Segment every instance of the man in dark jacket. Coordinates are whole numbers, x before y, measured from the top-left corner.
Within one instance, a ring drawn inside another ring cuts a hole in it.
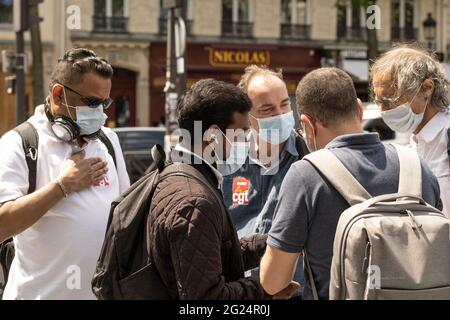
[[[239,241],[237,234],[230,217],[223,204],[220,192],[222,177],[216,167],[245,149],[245,142],[235,143],[244,136],[249,127],[248,113],[252,105],[247,96],[235,86],[214,80],[202,80],[195,84],[180,101],[178,107],[178,121],[182,131],[183,142],[172,151],[172,161],[181,162],[180,157],[199,172],[213,189],[196,179],[178,176],[172,176],[160,181],[154,194],[150,211],[149,241],[153,260],[170,295],[175,299],[228,299],[232,300],[249,299],[265,299],[269,297],[255,278],[244,278],[244,271],[257,267],[265,250],[266,237],[259,235]],[[298,284],[292,283],[274,297],[278,298],[288,298],[298,288]],[[240,136],[234,132],[241,132]],[[234,133],[229,135],[230,130]]]

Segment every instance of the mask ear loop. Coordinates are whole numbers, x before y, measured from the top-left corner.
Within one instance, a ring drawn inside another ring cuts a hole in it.
[[[316,136],[316,131],[312,125],[310,120],[309,117],[311,116],[307,115],[308,116],[307,121],[308,119],[308,125],[312,128],[313,134],[313,138],[314,146],[315,150],[313,151],[315,151],[319,150],[317,149]],[[305,131],[306,127],[305,127],[304,131],[303,129],[305,136],[305,138],[307,138],[306,129]]]
[[[66,92],[64,87],[62,84],[61,86],[63,90],[64,102],[65,102],[64,105],[66,108],[70,118],[75,124],[76,122],[73,118],[70,112],[69,106],[67,102]],[[74,107],[72,107],[76,109],[78,108]],[[58,85],[57,83],[55,86]]]

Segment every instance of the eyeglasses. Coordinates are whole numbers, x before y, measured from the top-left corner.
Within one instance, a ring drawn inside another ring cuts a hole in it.
[[[109,108],[113,102],[114,101],[110,98],[104,99],[106,100],[101,100],[96,98],[90,97],[86,97],[73,89],[67,86],[60,83],[57,83],[61,85],[66,89],[80,96],[81,101],[91,108],[96,108],[101,105],[105,110]]]
[[[396,107],[395,103],[398,99],[383,97],[377,98],[379,97],[375,97],[374,99],[374,103],[379,107],[388,110],[395,109]]]

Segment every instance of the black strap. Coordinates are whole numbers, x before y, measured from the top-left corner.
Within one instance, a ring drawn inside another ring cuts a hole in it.
[[[103,131],[104,130],[100,130],[98,135],[98,139],[107,147],[108,152],[111,156],[116,167],[117,169],[117,166],[115,152],[114,148],[111,142],[107,136]]]
[[[296,136],[296,149],[299,154],[299,158],[301,159],[310,153],[310,152],[305,142],[303,137],[299,131],[297,130],[295,130]]]
[[[38,151],[39,137],[36,129],[31,123],[26,121],[14,129],[21,137],[22,141],[23,148],[29,172],[29,186],[27,194],[33,193],[36,189],[36,181],[37,167]]]

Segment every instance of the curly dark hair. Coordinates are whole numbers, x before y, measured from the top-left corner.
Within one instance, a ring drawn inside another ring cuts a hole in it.
[[[96,55],[94,51],[83,48],[72,48],[65,53],[63,57],[58,60],[58,63],[53,72],[50,80],[49,89],[51,90],[55,84],[73,85],[80,83],[83,75],[91,72],[110,80],[113,76],[113,68],[106,60]]]
[[[205,79],[197,82],[181,98],[178,102],[177,113],[180,128],[189,131],[193,136],[194,132],[194,121],[201,121],[202,125],[202,135],[213,125],[217,125],[223,133],[234,121],[233,116],[235,112],[244,113],[249,112],[251,108],[251,102],[246,94],[237,87],[235,85],[212,79]]]

